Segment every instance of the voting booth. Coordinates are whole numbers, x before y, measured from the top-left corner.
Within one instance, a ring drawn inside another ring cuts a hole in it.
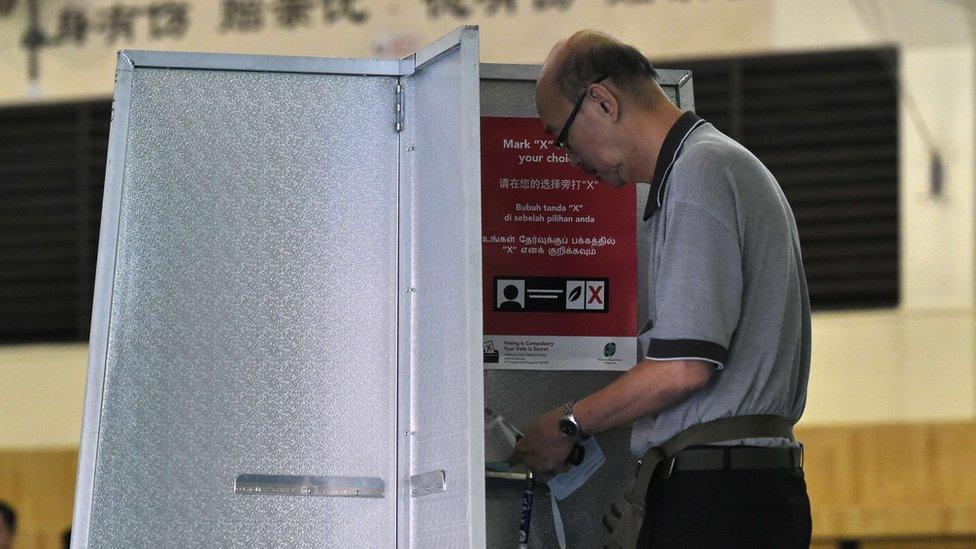
[[[555,353],[540,362],[510,334],[485,331],[486,300],[521,284],[523,310],[534,296],[563,291],[563,309],[570,307],[569,294],[613,300],[613,277],[542,274],[526,270],[493,277],[486,291],[481,254],[492,255],[483,234],[483,119],[535,118],[535,66],[480,64],[477,27],[464,27],[400,61],[123,51],[119,54],[98,257],[85,408],[71,546],[512,547],[517,541],[522,483],[486,478],[484,409],[490,407],[525,428],[539,412],[581,397],[611,381],[623,369],[571,363]],[[590,546],[601,538],[600,516],[632,477],[628,429],[597,436],[607,461],[584,486],[559,503],[568,546]],[[558,546],[546,486],[538,482],[529,546]],[[565,176],[545,183],[491,175],[504,189],[561,191],[583,187]],[[674,101],[691,109],[690,74],[662,70],[662,83]],[[603,360],[632,366],[636,344],[626,334],[603,345]],[[530,348],[555,349],[566,342],[541,333]]]

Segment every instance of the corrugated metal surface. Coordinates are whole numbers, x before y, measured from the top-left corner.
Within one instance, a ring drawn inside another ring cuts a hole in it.
[[[409,183],[410,195],[402,197],[412,205],[410,243],[413,260],[402,267],[411,273],[411,374],[410,392],[410,466],[412,475],[441,470],[446,472],[447,491],[410,498],[410,548],[477,547],[484,543],[483,408],[481,285],[480,174],[478,99],[478,30],[464,27],[459,34],[460,43],[404,79],[407,106],[406,127],[402,136],[401,153],[404,157],[402,178]]]
[[[396,419],[397,139],[391,123],[395,78],[135,68],[133,78],[127,145],[124,161],[118,243],[101,252],[116,262],[103,402],[101,406],[89,540],[93,546],[250,546],[387,547],[395,544],[396,482]],[[235,476],[242,473],[379,477],[387,483],[387,496],[382,499],[237,495],[233,490]]]

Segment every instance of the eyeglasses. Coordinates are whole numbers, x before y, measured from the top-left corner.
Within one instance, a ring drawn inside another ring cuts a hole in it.
[[[567,146],[566,142],[568,137],[569,130],[586,96],[589,86],[601,82],[606,79],[610,75],[604,74],[586,86],[576,102],[574,107],[556,139],[555,144],[558,148],[566,150]]]

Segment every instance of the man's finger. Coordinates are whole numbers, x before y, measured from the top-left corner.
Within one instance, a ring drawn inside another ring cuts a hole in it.
[[[539,473],[534,475],[536,479],[537,479],[543,482],[547,482],[552,479],[555,475],[554,475],[550,473]]]

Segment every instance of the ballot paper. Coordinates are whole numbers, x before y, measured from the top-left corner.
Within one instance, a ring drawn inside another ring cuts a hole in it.
[[[485,408],[485,451],[486,465],[489,469],[499,471],[507,471],[511,469],[512,463],[505,463],[511,456],[518,439],[522,437],[522,432],[499,414],[497,414],[489,408]]]
[[[578,465],[573,466],[567,471],[559,474],[550,479],[547,483],[551,493],[557,501],[562,501],[568,497],[587,481],[607,460],[594,436],[579,442],[585,449],[584,461]]]

